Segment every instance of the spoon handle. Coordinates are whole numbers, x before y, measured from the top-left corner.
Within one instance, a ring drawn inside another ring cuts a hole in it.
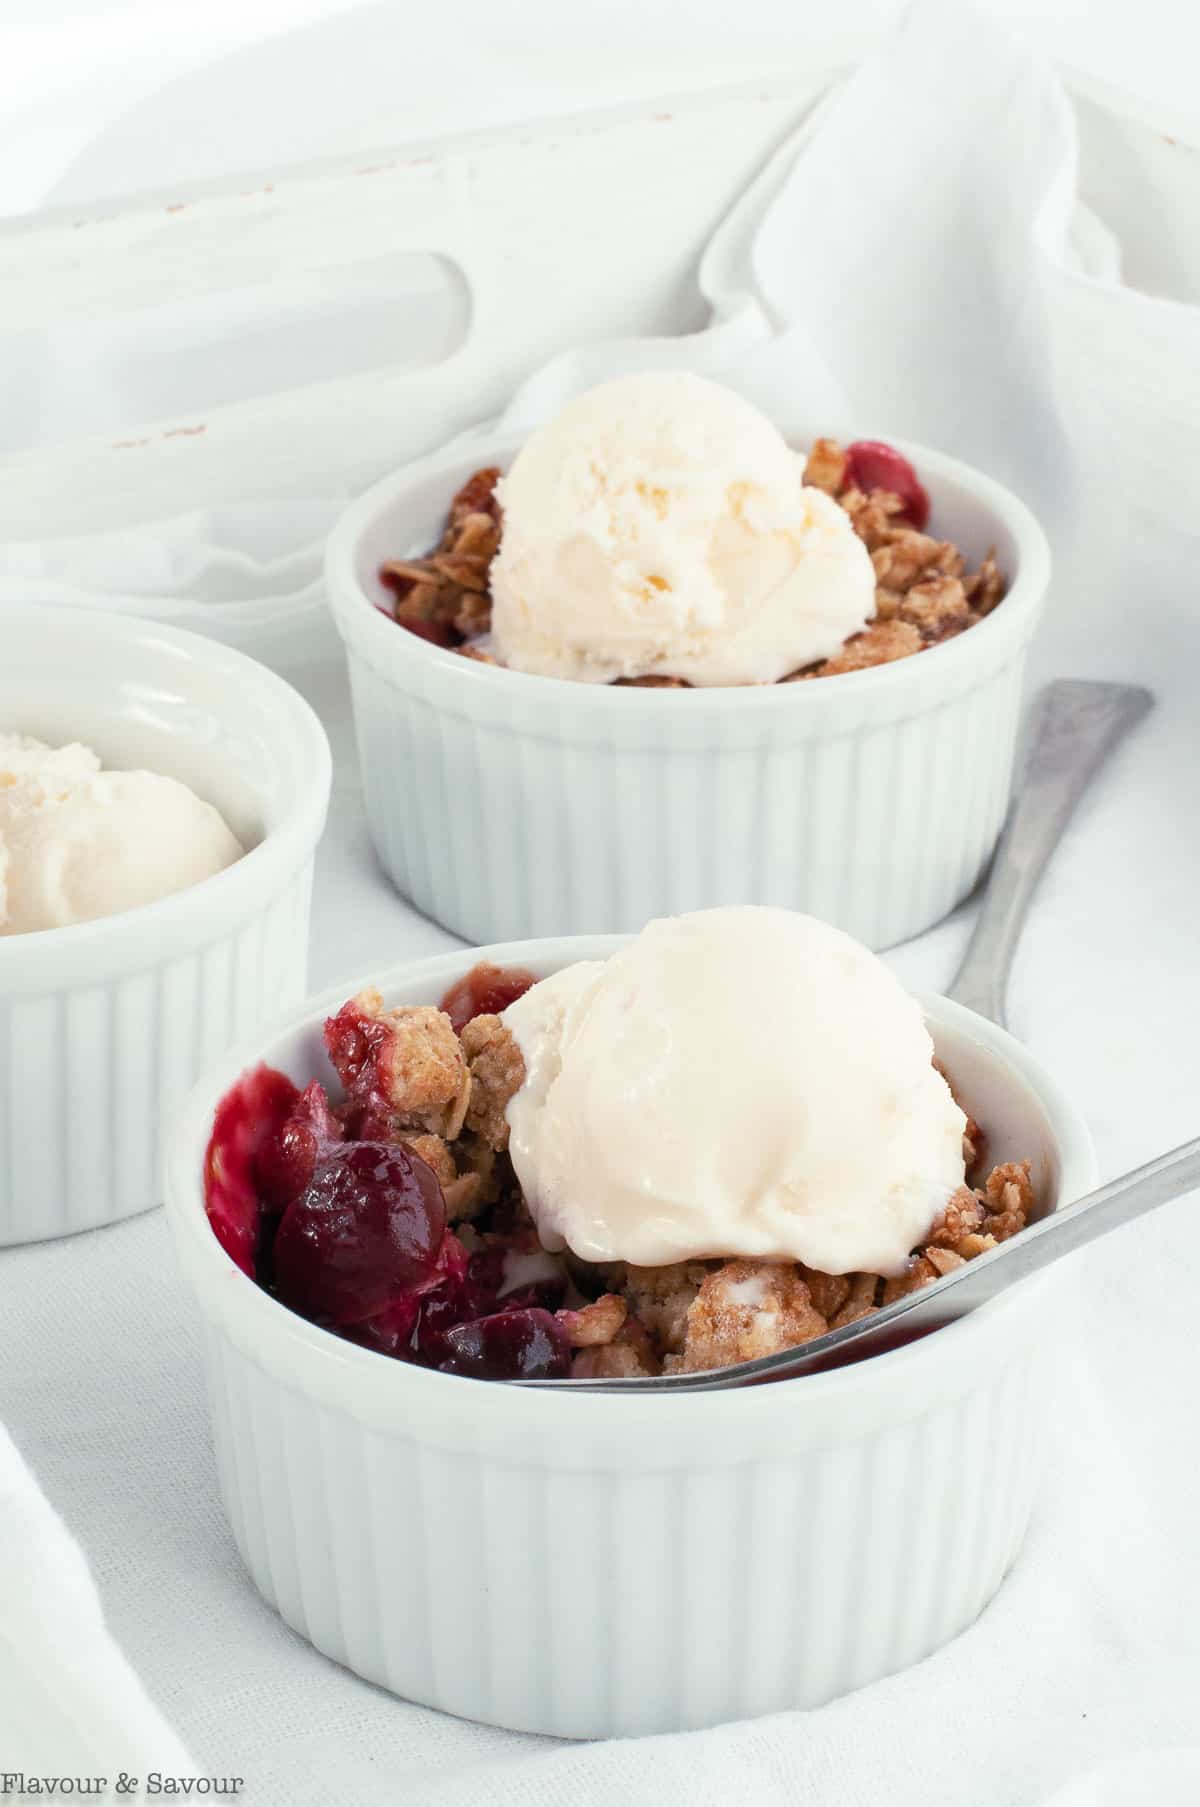
[[[1200,1138],[1196,1138],[1067,1205],[938,1281],[903,1298],[858,1325],[818,1341],[826,1346],[822,1356],[815,1343],[795,1349],[796,1367],[781,1365],[764,1378],[782,1378],[785,1372],[811,1372],[875,1354],[947,1324],[980,1307],[1002,1291],[1091,1242],[1200,1186]],[[853,1348],[835,1348],[834,1337],[844,1337]],[[807,1350],[813,1351],[809,1362],[803,1361]],[[857,1339],[850,1335],[856,1328],[862,1331]]]
[[[1076,804],[1099,767],[1124,734],[1145,716],[1154,703],[1151,693],[1141,687],[1114,683],[1067,680],[1051,683],[1041,694],[1024,784],[1015,800],[997,848],[972,937],[949,996],[1002,1026],[1009,972],[1028,908],[1047,861],[1059,842]]]

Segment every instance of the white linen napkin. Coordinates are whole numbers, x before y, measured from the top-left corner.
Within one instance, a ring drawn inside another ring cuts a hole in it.
[[[1200,1090],[1195,923],[1200,847],[1184,792],[1200,761],[1193,683],[1200,632],[1193,592],[1200,510],[1200,308],[1122,287],[1116,241],[1077,202],[1073,114],[1054,75],[986,18],[954,0],[920,0],[895,33],[784,151],[715,237],[702,267],[713,327],[687,340],[590,347],[539,371],[513,400],[508,419],[533,423],[569,393],[612,372],[672,361],[716,375],[772,406],[795,431],[857,428],[927,440],[990,468],[1028,497],[1051,529],[1057,571],[1038,672],[1131,677],[1156,689],[1159,708],[1088,796],[1045,881],[1013,981],[1012,1024],[1084,1104],[1108,1175],[1196,1133]],[[1200,1671],[1200,1469],[1195,1450],[1195,1204],[1182,1201],[1084,1257],[1077,1338],[1062,1378],[1066,1401],[1056,1465],[1019,1565],[976,1626],[923,1665],[817,1711],[637,1743],[565,1747],[467,1725],[392,1700],[326,1663],[278,1624],[241,1575],[216,1505],[190,1309],[171,1273],[159,1216],[66,1244],[0,1255],[0,1314],[13,1352],[0,1401],[50,1496],[85,1544],[125,1649],[201,1764],[246,1774],[248,1802],[487,1807],[642,1801],[912,1807],[1177,1807],[1200,1800],[1194,1706]],[[0,556],[3,584],[40,578],[142,606],[155,594],[201,616],[235,591],[202,571],[238,569],[239,598],[278,601],[312,582],[302,543],[325,527],[320,500],[280,561],[254,531],[252,570],[171,528],[169,570],[154,530],[99,547],[20,549],[21,571]],[[319,872],[313,984],[445,943],[386,895],[367,854],[345,764],[335,825]],[[970,923],[966,912],[889,958],[909,983],[944,986]],[[326,670],[318,679],[327,716],[344,708]],[[14,1577],[0,1571],[0,1625]]]
[[[111,1790],[123,1773],[144,1782],[151,1772],[182,1779],[197,1775],[181,1744],[154,1706],[105,1625],[96,1588],[81,1550],[38,1488],[7,1432],[0,1426],[0,1712],[0,1792],[20,1794],[23,1788],[3,1785],[7,1776],[103,1778]]]

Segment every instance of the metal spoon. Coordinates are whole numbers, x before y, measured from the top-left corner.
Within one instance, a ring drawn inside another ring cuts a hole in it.
[[[1025,775],[1001,836],[986,883],[976,926],[948,996],[1004,1027],[1006,993],[1014,955],[1037,884],[1081,796],[1115,746],[1153,708],[1153,695],[1142,687],[1103,682],[1067,680],[1051,683],[1041,694],[1036,708]]]
[[[796,1347],[720,1369],[658,1376],[528,1381],[508,1384],[605,1392],[718,1390],[819,1372],[880,1354],[967,1314],[1010,1285],[1200,1184],[1199,1138],[1062,1208],[953,1272],[865,1318]],[[1007,982],[1019,937],[1036,885],[1081,795],[1116,743],[1152,708],[1153,696],[1138,686],[1063,680],[1047,687],[1040,698],[1025,781],[1000,839],[972,938],[949,996],[1003,1025]]]
[[[858,1321],[793,1348],[717,1370],[620,1379],[540,1381],[515,1383],[600,1391],[697,1391],[743,1386],[829,1370],[886,1352],[968,1314],[1010,1286],[1115,1229],[1200,1185],[1200,1141],[1199,1137],[1066,1206],[938,1280]]]

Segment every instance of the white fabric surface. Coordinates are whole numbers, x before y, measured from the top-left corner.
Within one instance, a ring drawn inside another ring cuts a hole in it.
[[[1,1768],[19,1763],[26,1773],[104,1775],[115,1782],[121,1770],[142,1776],[154,1769],[184,1777],[197,1775],[176,1737],[169,1731],[105,1626],[95,1584],[80,1548],[47,1502],[5,1431],[0,1426],[0,1604],[0,1746]]]
[[[171,0],[8,0],[5,71],[12,96],[0,121],[0,214],[52,204],[89,205],[162,184],[174,186],[463,130],[569,113],[762,76],[816,44],[855,56],[895,17],[904,0],[865,0],[837,12],[818,0],[740,0],[733,31],[727,0],[690,0],[683,32],[677,0],[522,0],[518,23],[488,0],[460,0],[454,10],[397,5],[386,0]],[[1142,0],[1135,10],[1119,0],[987,0],[994,12],[1026,29],[1051,56],[1150,104],[1166,131],[1195,112],[1194,68],[1200,24],[1178,0]],[[403,64],[403,106],[397,106],[397,70]]]
[[[0,1308],[7,1331],[0,1414],[89,1558],[113,1633],[202,1770],[245,1776],[248,1803],[419,1801],[437,1807],[624,1801],[802,1803],[913,1807],[1103,1807],[1143,1801],[1174,1807],[1200,1800],[1194,1705],[1200,1673],[1200,1468],[1195,1451],[1193,1198],[1088,1254],[1052,1476],[1017,1568],[977,1625],[922,1666],[820,1710],[674,1738],[573,1748],[466,1724],[396,1701],[328,1664],[280,1624],[243,1576],[216,1497],[192,1309],[175,1271],[161,1214],[68,1243],[0,1253]],[[1074,168],[1071,111],[1047,70],[953,0],[924,0],[718,234],[703,272],[718,328],[683,344],[594,349],[542,372],[515,401],[514,416],[530,420],[603,371],[670,359],[710,371],[783,409],[797,430],[866,424],[946,446],[1010,479],[1043,513],[1058,569],[1038,673],[1131,677],[1156,689],[1159,707],[1084,802],[1046,881],[1013,977],[1011,1024],[1079,1097],[1096,1136],[1102,1173],[1112,1174],[1196,1133],[1200,1082],[1194,916],[1200,869],[1193,803],[1200,747],[1193,674],[1200,627],[1192,585],[1200,510],[1200,313],[1121,289],[1112,247],[1095,221],[1072,216]],[[365,838],[341,671],[325,659],[290,668],[331,727],[336,765],[333,814],[318,873],[312,981],[322,985],[451,941],[386,890]],[[969,927],[970,909],[889,957],[906,981],[936,988],[949,980]],[[19,1749],[0,1657],[0,1768]],[[146,591],[144,564],[135,556],[125,591]]]

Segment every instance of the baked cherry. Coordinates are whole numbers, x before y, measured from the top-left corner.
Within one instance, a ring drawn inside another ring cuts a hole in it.
[[[500,1013],[528,991],[536,982],[535,976],[521,967],[504,968],[485,962],[478,962],[467,974],[448,989],[441,1001],[440,1007],[450,1018],[456,1033],[460,1033],[467,1024],[477,1016]]]
[[[493,1244],[476,1250],[470,1257],[465,1282],[465,1291],[470,1305],[460,1314],[465,1320],[484,1316],[498,1309],[498,1301],[505,1284],[505,1251],[502,1245]]]
[[[447,1331],[463,1321],[473,1319],[479,1314],[468,1276],[470,1259],[464,1245],[448,1230],[439,1257],[437,1278],[419,1300],[419,1312],[410,1339],[409,1358],[425,1366],[436,1367],[450,1353],[444,1339]]]
[[[408,620],[397,617],[397,624],[410,633],[436,646],[446,649],[453,649],[463,644],[463,635],[447,623],[429,620]]]
[[[267,1137],[256,1159],[255,1173],[264,1208],[280,1212],[306,1188],[317,1165],[344,1136],[343,1126],[334,1114],[320,1081],[313,1081],[299,1097],[291,1113],[274,1134]]]
[[[930,500],[910,461],[893,447],[883,442],[866,440],[852,443],[846,450],[845,484],[849,487],[856,487],[863,491],[886,490],[898,495],[905,504],[905,512],[913,527],[921,531],[929,520]]]
[[[421,1290],[408,1293],[392,1302],[380,1314],[358,1325],[345,1327],[341,1333],[351,1340],[394,1358],[434,1366],[446,1355],[441,1333],[473,1312],[464,1310],[464,1284],[469,1261],[465,1247],[451,1231],[446,1231],[435,1266]]]
[[[349,1140],[387,1141],[396,1116],[387,1094],[386,1062],[393,1031],[383,1015],[364,1008],[358,997],[346,1002],[336,1014],[325,1021],[324,1038],[329,1058],[345,1089],[346,1097],[337,1112]]]
[[[514,1278],[514,1267],[519,1276],[522,1265],[527,1266],[529,1251],[494,1244],[478,1251],[470,1257],[464,1288],[464,1308],[458,1313],[461,1320],[480,1318],[519,1307],[542,1307],[552,1312],[562,1304],[567,1288],[567,1274],[556,1264],[551,1266],[547,1257],[541,1257],[547,1269],[524,1280]]]
[[[376,1080],[376,1063],[388,1037],[388,1027],[381,1015],[374,1015],[364,1009],[358,999],[351,999],[324,1023],[324,1041],[331,1061],[350,1097],[360,1096],[375,1086]]]
[[[413,1293],[400,1297],[379,1314],[359,1324],[342,1326],[341,1334],[348,1340],[395,1359],[413,1360],[413,1333],[422,1309],[422,1297]]]
[[[547,1311],[534,1308],[506,1310],[447,1330],[444,1339],[450,1354],[438,1364],[442,1371],[484,1380],[561,1378],[570,1373],[571,1348],[562,1329]]]
[[[421,1300],[419,1313],[411,1339],[411,1359],[427,1367],[437,1368],[450,1357],[452,1350],[446,1340],[448,1333],[463,1322],[463,1296],[453,1290],[437,1289]]]
[[[273,1143],[301,1097],[297,1088],[285,1074],[263,1064],[242,1075],[218,1104],[204,1165],[205,1208],[215,1235],[231,1259],[246,1273],[254,1278],[260,1239],[262,1211],[260,1163],[264,1150]]]
[[[406,1146],[359,1141],[338,1147],[318,1166],[305,1190],[285,1210],[273,1246],[273,1275],[279,1298],[302,1314],[334,1325],[356,1324],[377,1316],[402,1296],[423,1290],[434,1274],[445,1230],[445,1205],[433,1170]]]

